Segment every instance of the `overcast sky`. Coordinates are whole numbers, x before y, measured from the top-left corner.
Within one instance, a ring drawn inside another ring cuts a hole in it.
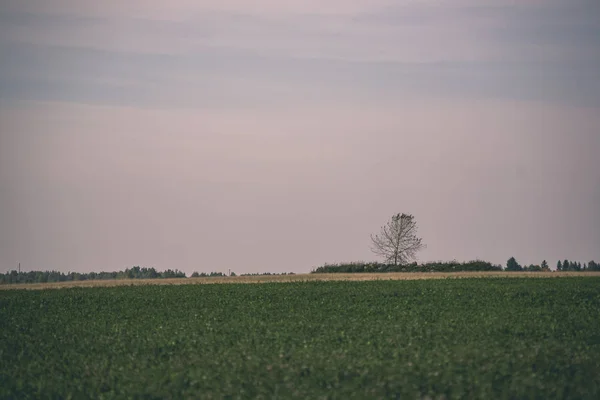
[[[150,1],[0,0],[0,271],[15,269],[19,261],[24,270],[94,271],[122,269],[136,265],[185,271],[306,272],[325,262],[372,260],[369,237],[395,213],[414,213],[427,249],[419,254],[420,261],[483,259],[503,264],[513,255],[522,263],[600,260],[600,3],[596,0],[188,0]]]

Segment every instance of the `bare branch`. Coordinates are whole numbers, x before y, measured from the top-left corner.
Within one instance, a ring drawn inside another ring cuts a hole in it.
[[[371,249],[373,253],[385,258],[386,262],[396,264],[405,264],[412,260],[416,259],[416,253],[426,247],[420,238],[416,237],[417,227],[416,222],[413,215],[403,214],[395,214],[387,224],[382,227],[380,233],[375,236],[371,235],[372,245]]]

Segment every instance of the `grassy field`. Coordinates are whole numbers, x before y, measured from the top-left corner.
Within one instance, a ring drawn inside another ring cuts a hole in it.
[[[480,398],[599,399],[600,391],[600,277],[574,277],[567,279],[528,279],[516,278],[306,282],[266,283],[259,285],[151,285],[122,287],[74,288],[59,290],[1,290],[0,294],[0,398],[382,398],[437,399]]]
[[[600,277],[600,272],[504,272],[484,272],[450,272],[446,273],[438,272],[415,273],[409,272],[375,273],[330,273],[283,275],[240,276],[230,277],[210,277],[188,278],[158,279],[126,279],[104,280],[74,281],[47,283],[10,284],[0,285],[0,290],[7,289],[28,289],[32,290],[83,287],[104,287],[142,285],[166,285],[199,284],[244,283],[293,282],[322,281],[361,281],[384,280],[413,280],[436,279],[475,278],[551,278],[574,277]]]

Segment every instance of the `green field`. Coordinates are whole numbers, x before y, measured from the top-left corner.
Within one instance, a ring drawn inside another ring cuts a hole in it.
[[[600,399],[600,278],[512,279],[496,278],[406,281],[277,283],[85,288],[31,291],[0,291],[0,398],[395,398],[422,399],[483,398]]]

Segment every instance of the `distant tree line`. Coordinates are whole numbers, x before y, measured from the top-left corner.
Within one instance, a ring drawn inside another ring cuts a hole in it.
[[[540,265],[535,265],[521,266],[513,256],[508,260],[505,269],[500,265],[496,265],[489,262],[478,260],[466,262],[459,262],[455,261],[447,262],[432,262],[420,264],[415,262],[406,264],[383,263],[373,262],[354,262],[334,264],[326,264],[316,268],[310,273],[334,273],[403,272],[455,272],[478,271],[527,271],[534,272],[551,271],[548,264],[545,260]],[[600,271],[600,264],[593,261],[584,264],[572,262],[566,260],[562,262],[560,260],[557,265],[557,271]]]
[[[544,260],[541,264],[521,266],[512,256],[504,267],[485,261],[477,260],[466,262],[451,261],[447,262],[432,262],[420,264],[416,262],[405,264],[391,264],[375,262],[354,262],[334,264],[326,264],[316,268],[310,273],[356,273],[413,272],[455,272],[478,271],[550,271],[548,263]],[[168,269],[164,271],[158,271],[154,268],[142,268],[135,266],[122,271],[81,273],[75,272],[64,273],[57,271],[37,271],[19,272],[15,270],[5,273],[0,273],[0,284],[39,283],[96,280],[144,279],[187,278],[183,271]],[[574,262],[566,260],[557,262],[556,271],[600,271],[600,264],[592,260],[586,263]],[[194,272],[190,277],[226,277],[227,275],[221,272],[200,273]],[[263,273],[245,273],[240,276],[294,275],[292,272],[275,273],[267,272]],[[231,276],[237,276],[232,271]]]
[[[362,272],[366,273],[371,272],[452,272],[475,271],[502,271],[502,266],[479,260],[464,262],[453,261],[449,262],[434,262],[419,264],[416,262],[404,264],[369,262],[355,262],[335,264],[326,264],[313,270],[312,273],[357,273]]]
[[[93,272],[87,273],[71,272],[65,273],[58,271],[37,271],[19,272],[15,270],[5,273],[0,273],[0,284],[37,283],[65,282],[72,281],[99,280],[140,279],[186,278],[186,274],[181,271],[168,269],[164,271],[158,271],[154,268],[149,268],[134,266],[123,271],[107,272]],[[201,277],[225,277],[229,275],[221,272],[193,272],[190,277],[194,278]],[[242,276],[294,275],[294,273],[276,273],[266,272],[264,273],[250,273],[242,274]],[[229,276],[237,276],[233,271]]]
[[[572,262],[568,260],[562,261],[564,262],[558,261],[557,266],[557,270],[562,271],[600,271],[600,264],[593,261],[587,263],[582,264],[578,262]]]
[[[505,271],[534,271],[532,272],[541,271],[551,271],[548,264],[545,259],[540,265],[536,265],[522,266],[518,263],[514,257],[511,257],[507,262],[506,266]]]
[[[58,271],[35,271],[19,272],[15,270],[2,274],[0,272],[0,284],[33,283],[63,282],[72,281],[99,280],[130,279],[153,279],[176,278],[186,278],[185,273],[176,269],[174,270],[168,269],[164,271],[158,271],[154,268],[140,268],[138,265],[123,271],[107,272],[95,272],[85,273],[73,272],[65,273]]]
[[[199,273],[197,272],[193,272],[191,276],[192,278],[203,277],[223,277],[227,276],[227,275],[221,272],[213,272],[207,273],[203,272]],[[233,276],[236,276],[234,275],[236,274],[232,273]]]
[[[558,261],[556,268],[557,271],[600,271],[600,264],[592,260],[587,263],[575,262],[567,260],[562,261]],[[521,266],[513,256],[507,262],[506,271],[548,271],[549,269],[548,263],[544,260],[540,265]]]

